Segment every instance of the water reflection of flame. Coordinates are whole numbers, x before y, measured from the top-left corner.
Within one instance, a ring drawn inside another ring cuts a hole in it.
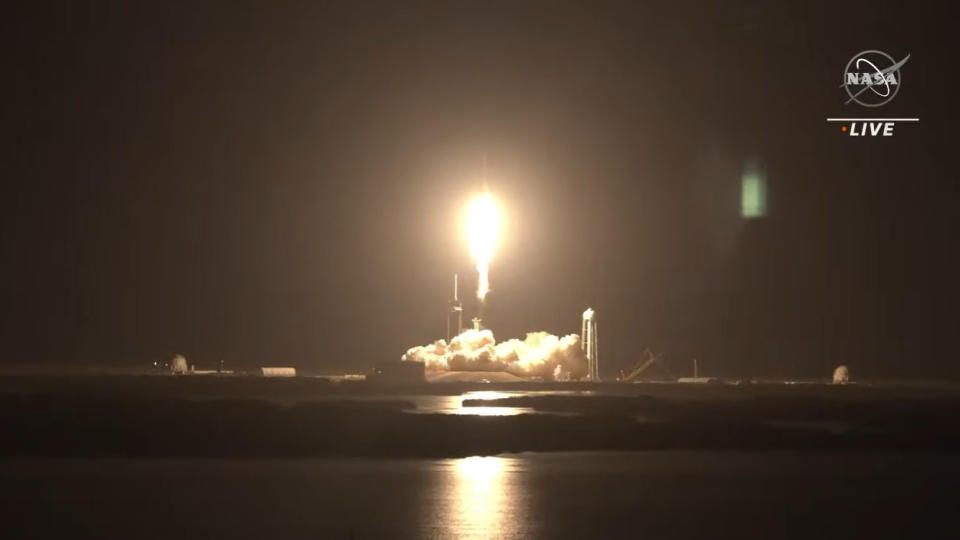
[[[500,457],[474,457],[452,460],[451,499],[448,514],[444,520],[454,538],[481,538],[508,537],[516,535],[523,522],[519,511],[523,502],[517,500],[515,486],[516,478],[512,459]]]
[[[522,414],[529,412],[528,409],[509,407],[467,407],[459,414],[466,414],[480,416],[512,416]]]
[[[505,398],[510,396],[510,394],[501,392],[491,391],[475,391],[464,394],[461,400],[461,409],[458,414],[467,414],[481,416],[509,416],[521,414],[528,411],[525,409],[513,407],[494,406],[472,407],[463,407],[462,401],[467,399],[490,400]]]

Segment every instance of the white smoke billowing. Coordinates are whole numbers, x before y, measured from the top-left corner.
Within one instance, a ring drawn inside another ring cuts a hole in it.
[[[546,380],[574,380],[584,378],[587,374],[587,359],[581,348],[579,336],[574,334],[560,337],[544,332],[528,333],[525,340],[511,339],[497,344],[492,333],[489,329],[480,330],[468,329],[447,343],[443,338],[430,345],[413,347],[402,356],[402,360],[423,362],[428,370],[481,371],[503,371],[528,377],[536,377]]]

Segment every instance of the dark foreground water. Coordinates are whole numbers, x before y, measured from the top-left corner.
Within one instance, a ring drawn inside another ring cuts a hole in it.
[[[939,454],[838,454],[686,452],[664,452],[526,454],[439,460],[300,459],[296,460],[0,460],[0,506],[4,538],[58,537],[65,538],[624,538],[908,538],[954,537],[960,469],[955,456]]]

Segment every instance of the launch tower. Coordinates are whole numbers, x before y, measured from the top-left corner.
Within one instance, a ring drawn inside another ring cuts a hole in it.
[[[462,315],[463,311],[462,304],[458,296],[458,275],[454,274],[453,298],[450,302],[447,315],[447,342],[449,343],[452,338],[458,335],[462,332]],[[456,334],[450,334],[455,327]]]

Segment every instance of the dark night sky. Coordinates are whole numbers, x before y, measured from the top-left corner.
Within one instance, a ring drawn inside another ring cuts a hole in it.
[[[10,141],[3,174],[0,243],[3,364],[139,365],[181,352],[202,368],[215,363],[361,369],[442,336],[452,271],[472,285],[475,275],[460,235],[459,213],[471,193],[481,190],[483,154],[489,155],[489,184],[511,221],[493,265],[486,321],[499,338],[521,337],[525,331],[578,332],[583,308],[597,308],[605,374],[630,366],[643,346],[667,353],[678,372],[696,355],[707,374],[734,376],[825,376],[841,362],[857,377],[960,375],[956,354],[958,249],[956,219],[960,198],[950,102],[956,98],[953,18],[947,3],[832,2],[817,8],[760,2],[583,4],[463,2],[360,2],[338,5],[243,3],[44,2],[3,14],[4,124]],[[839,81],[846,62],[855,52],[873,48],[910,58],[897,99],[880,110],[844,107]],[[768,170],[770,217],[746,222],[739,217],[739,177],[744,162],[759,159]],[[851,139],[824,119],[847,116],[920,116],[919,125],[899,125],[893,138]]]

